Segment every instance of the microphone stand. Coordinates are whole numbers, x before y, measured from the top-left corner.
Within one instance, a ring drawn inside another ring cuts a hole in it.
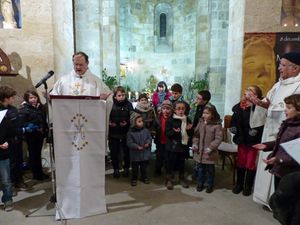
[[[46,122],[48,127],[47,138],[47,142],[49,145],[50,166],[51,173],[51,177],[52,191],[49,201],[50,203],[54,204],[59,216],[59,219],[62,225],[66,225],[67,221],[63,218],[63,215],[61,209],[57,203],[56,194],[56,185],[55,168],[54,161],[55,163],[54,156],[54,152],[53,137],[52,126],[50,122],[49,109],[50,104],[49,97],[48,86],[45,80],[43,83],[45,91],[46,105]],[[28,217],[30,216],[35,217],[32,214],[36,212],[43,207],[43,206],[25,215],[27,216],[24,217]],[[46,216],[48,215],[44,215],[42,216]]]

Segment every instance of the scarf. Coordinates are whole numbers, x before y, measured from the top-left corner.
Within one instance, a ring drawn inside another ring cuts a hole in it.
[[[187,145],[188,143],[189,138],[187,132],[186,133],[187,117],[185,115],[181,117],[176,115],[175,113],[173,116],[173,118],[181,120],[181,133],[182,139],[181,141],[183,145]]]
[[[157,92],[159,99],[158,107],[159,105],[160,107],[163,102],[165,98],[166,94],[166,92]]]
[[[150,103],[147,102],[147,103],[138,102],[136,106],[136,109],[141,112],[149,112],[151,110]]]

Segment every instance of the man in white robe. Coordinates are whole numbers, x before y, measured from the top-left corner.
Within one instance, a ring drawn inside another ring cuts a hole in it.
[[[88,60],[88,56],[82,52],[78,52],[73,55],[73,62],[74,68],[69,74],[62,77],[56,82],[50,95],[70,95],[77,96],[81,95],[96,96],[100,96],[101,100],[105,100],[112,94],[111,90],[106,86],[102,80],[90,72],[88,68],[89,61]]]
[[[262,143],[271,141],[275,141],[280,125],[285,118],[284,108],[285,110],[284,98],[293,94],[300,94],[300,53],[290,52],[282,56],[278,69],[280,73],[280,77],[278,82],[274,84],[272,88],[268,93],[266,97],[262,100],[256,99],[256,104],[263,107],[267,108],[266,122],[265,123],[262,140]],[[271,153],[267,152],[260,152],[258,160],[257,170],[254,189],[253,198],[255,202],[268,206],[269,199],[271,195],[274,191],[274,185],[273,176],[267,171],[265,171],[266,164],[262,161]]]

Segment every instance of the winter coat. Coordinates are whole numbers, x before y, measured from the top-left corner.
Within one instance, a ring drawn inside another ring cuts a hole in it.
[[[39,128],[31,133],[26,134],[26,136],[30,136],[38,133],[44,135],[42,136],[46,136],[48,128],[47,123],[46,115],[46,111],[45,106],[41,104],[37,107],[35,107],[30,104],[26,102],[25,104],[24,102],[19,110],[19,113],[22,121],[24,122],[24,126],[26,126],[30,123],[31,123],[38,126]]]
[[[150,132],[153,137],[154,137],[155,133],[154,125],[155,115],[154,110],[151,106],[146,110],[140,109],[138,108],[139,102],[134,111],[139,114],[143,117],[145,129],[146,127]]]
[[[110,122],[116,123],[116,127],[109,126],[109,138],[124,139],[125,139],[130,126],[130,113],[133,109],[132,103],[127,100],[128,99],[123,100],[125,101],[119,102],[115,99],[114,98],[112,109],[110,113]],[[128,125],[124,126],[121,126],[120,123],[126,121]]]
[[[300,138],[300,115],[299,117],[288,119],[283,121],[279,129],[276,140],[272,142],[265,143],[267,146],[266,151],[273,149],[271,154],[267,157],[269,159],[275,156],[276,159],[274,165],[267,165],[266,169],[270,169],[271,173],[278,177],[282,177],[288,174],[293,172],[300,171],[300,165],[279,145],[281,144],[295,139]]]
[[[6,116],[9,121],[10,121],[12,129],[12,132],[13,136],[11,137],[11,141],[14,142],[18,142],[22,141],[23,137],[23,129],[25,121],[23,121],[19,113],[17,108],[11,105],[5,106],[0,104],[0,110],[7,110]]]
[[[162,103],[162,101],[160,104],[160,101],[159,96],[157,91],[155,91],[152,96],[152,103],[156,111],[158,106],[159,107]],[[171,95],[172,94],[168,91],[167,93],[166,91],[166,94],[164,98],[164,100],[168,100]]]
[[[202,116],[204,109],[206,105],[206,104],[204,105],[198,105],[196,108],[196,110],[193,122],[193,128],[195,128],[198,124],[199,120]]]
[[[194,134],[192,142],[193,142],[193,146],[195,146],[198,150],[199,151],[195,152],[193,157],[195,161],[199,163],[210,164],[214,164],[215,162],[218,158],[218,152],[217,147],[221,144],[223,137],[221,121],[213,121],[207,123],[207,125],[201,117],[197,126],[194,130]],[[209,154],[206,150],[208,148],[212,150]]]
[[[182,137],[181,132],[175,132],[173,129],[173,128],[178,129],[176,128],[181,128],[181,123],[182,123],[180,119],[177,119],[172,117],[166,122],[165,134],[167,138],[166,149],[167,151],[178,152],[184,152],[188,151],[188,145],[183,145],[182,142]],[[186,130],[188,136],[191,137],[193,133],[192,129],[188,130]],[[190,119],[187,116],[187,124],[191,124],[192,123]]]
[[[151,148],[152,138],[150,133],[148,129],[144,128],[140,129],[134,127],[132,128],[131,128],[127,134],[127,145],[130,151],[130,157],[131,161],[145,161],[150,159],[151,155]],[[149,147],[142,150],[138,150],[138,146],[142,146],[145,144],[149,144]]]
[[[9,140],[13,134],[12,133],[12,127],[9,119],[5,116],[2,120],[0,124],[0,143],[1,145],[5,143],[7,141],[9,146],[10,144]],[[0,160],[4,160],[9,158],[9,148],[5,149],[0,149]]]
[[[260,126],[255,128],[251,128],[249,123],[251,110],[254,111],[255,109],[255,104],[251,107],[247,107],[245,110],[240,107],[240,103],[238,103],[232,108],[233,112],[230,131],[234,134],[233,138],[233,142],[236,144],[244,144],[248,146],[251,146],[255,144],[261,143],[262,134],[263,132],[264,126]]]

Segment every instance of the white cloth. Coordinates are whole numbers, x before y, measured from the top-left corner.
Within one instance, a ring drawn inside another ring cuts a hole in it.
[[[173,118],[181,120],[181,129],[182,143],[183,145],[187,145],[188,143],[189,137],[186,130],[187,122],[187,117],[185,115],[181,117],[176,115],[175,113],[173,116]]]
[[[103,126],[106,118],[106,105],[105,101],[97,100],[73,99],[52,99],[53,111],[53,129],[55,152],[56,176],[56,183],[57,203],[64,219],[81,218],[106,212],[105,191],[105,126]],[[56,218],[59,219],[60,212],[56,212]]]
[[[275,140],[280,126],[285,117],[284,111],[285,107],[284,98],[293,94],[300,94],[300,73],[296,77],[292,77],[284,80],[280,80],[276,83],[274,85],[270,91],[268,92],[267,97],[270,101],[270,105],[267,111],[267,115],[262,138],[262,142],[266,142]],[[274,191],[274,185],[273,176],[267,171],[265,171],[266,164],[262,160],[267,158],[270,152],[260,152],[259,155],[253,196],[253,200],[258,203],[265,205],[268,205],[269,199]]]
[[[89,96],[100,96],[101,93],[111,93],[111,91],[101,79],[96,76],[88,70],[81,76],[77,74],[73,69],[69,74],[61,77],[55,84],[49,95],[63,95],[80,96],[84,95]],[[112,99],[112,94],[106,99],[106,116],[107,114],[106,123],[106,138],[108,137],[109,117],[113,102]],[[107,155],[107,149],[106,152]]]
[[[250,117],[249,122],[250,128],[256,128],[264,125],[265,124],[266,116],[267,109],[264,108],[257,105],[254,110],[250,110]]]

